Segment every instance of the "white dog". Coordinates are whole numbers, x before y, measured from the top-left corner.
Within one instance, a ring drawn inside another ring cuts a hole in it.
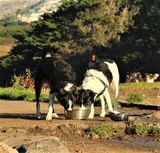
[[[99,96],[101,101],[101,112],[100,116],[104,118],[106,113],[105,108],[105,101],[107,102],[109,111],[113,111],[112,103],[111,100],[110,95],[108,90],[109,86],[110,86],[115,89],[115,109],[117,109],[117,100],[119,93],[119,71],[117,65],[114,61],[110,60],[102,60],[104,61],[100,61],[94,68],[91,68],[86,71],[84,79],[82,83],[82,87],[80,93],[79,101],[81,106],[90,105],[91,107],[91,111],[89,117],[89,118],[93,118],[94,116],[94,106],[95,98]]]

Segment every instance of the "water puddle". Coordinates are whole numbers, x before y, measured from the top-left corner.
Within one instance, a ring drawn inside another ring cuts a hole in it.
[[[160,140],[156,139],[158,140],[154,139],[156,140],[139,139],[137,140],[138,139],[134,139],[132,140],[128,140],[130,141],[124,140],[118,141],[122,144],[129,145],[130,144],[131,145],[138,146],[142,146],[143,147],[144,146],[146,148],[155,149],[160,151]]]

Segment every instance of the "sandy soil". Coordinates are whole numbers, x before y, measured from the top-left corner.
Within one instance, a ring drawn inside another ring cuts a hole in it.
[[[25,137],[38,135],[39,136],[55,136],[59,138],[65,145],[69,149],[71,153],[104,153],[108,152],[113,153],[143,153],[160,152],[160,142],[159,138],[145,137],[137,137],[129,135],[121,136],[116,136],[116,134],[111,138],[99,138],[87,136],[84,132],[83,128],[84,129],[91,125],[100,124],[111,124],[118,128],[127,126],[125,122],[118,122],[112,121],[109,117],[101,118],[97,115],[100,113],[100,108],[96,106],[96,117],[92,120],[67,120],[64,118],[63,109],[58,103],[54,105],[56,113],[59,115],[59,119],[54,119],[50,121],[45,121],[45,116],[47,112],[48,104],[46,103],[41,103],[41,111],[43,114],[42,120],[35,120],[35,102],[0,100],[0,141],[7,141],[8,139],[15,138],[21,136]],[[134,108],[119,108],[119,111],[139,114],[150,113],[159,112],[154,110],[145,110]],[[155,121],[159,123],[159,120]]]

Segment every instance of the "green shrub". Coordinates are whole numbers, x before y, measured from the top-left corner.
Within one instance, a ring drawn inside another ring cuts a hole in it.
[[[154,136],[159,137],[160,135],[160,127],[158,126],[150,126],[146,124],[142,124],[140,125],[133,125],[130,127],[126,129],[126,133],[129,134],[140,136],[148,136],[146,135],[150,136]]]
[[[150,127],[149,132],[148,130],[148,135],[153,136],[158,136],[156,137],[160,136],[160,127],[152,127],[154,126]]]
[[[143,95],[141,95],[137,93],[131,93],[133,94],[129,94],[126,99],[127,102],[139,102],[144,100],[144,99]]]
[[[141,125],[135,125],[134,128],[134,133],[132,134],[137,135],[139,136],[140,135],[147,135],[148,134],[149,126],[148,126],[145,124]]]
[[[112,136],[115,131],[115,128],[111,125],[98,125],[90,127],[86,129],[85,128],[85,132],[88,132],[86,133],[90,135],[94,133],[95,134],[96,134],[101,137],[105,137],[108,136],[106,137]]]

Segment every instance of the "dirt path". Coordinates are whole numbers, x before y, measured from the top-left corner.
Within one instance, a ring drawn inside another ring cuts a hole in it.
[[[55,104],[55,112],[59,115],[59,119],[54,119],[50,121],[45,121],[45,116],[47,112],[48,104],[46,103],[41,103],[41,111],[43,114],[42,120],[35,120],[35,102],[15,101],[10,101],[0,100],[0,141],[6,141],[9,139],[22,136],[25,138],[26,137],[38,135],[39,136],[55,136],[59,138],[66,146],[70,151],[72,153],[104,153],[108,152],[113,153],[143,153],[160,152],[160,140],[156,138],[150,138],[136,137],[127,135],[123,136],[115,136],[111,138],[104,138],[102,139],[94,137],[90,137],[84,134],[82,130],[86,128],[91,125],[100,124],[111,124],[118,128],[119,127],[124,127],[127,125],[123,122],[113,122],[109,117],[103,118],[99,118],[98,115],[100,111],[99,107],[96,108],[96,117],[92,120],[65,120],[63,113],[63,108],[59,104]],[[138,114],[149,113],[153,113],[157,111],[153,110],[143,110],[132,108],[120,108],[119,112],[120,111],[125,112],[130,112]],[[159,122],[159,120],[156,121]]]

